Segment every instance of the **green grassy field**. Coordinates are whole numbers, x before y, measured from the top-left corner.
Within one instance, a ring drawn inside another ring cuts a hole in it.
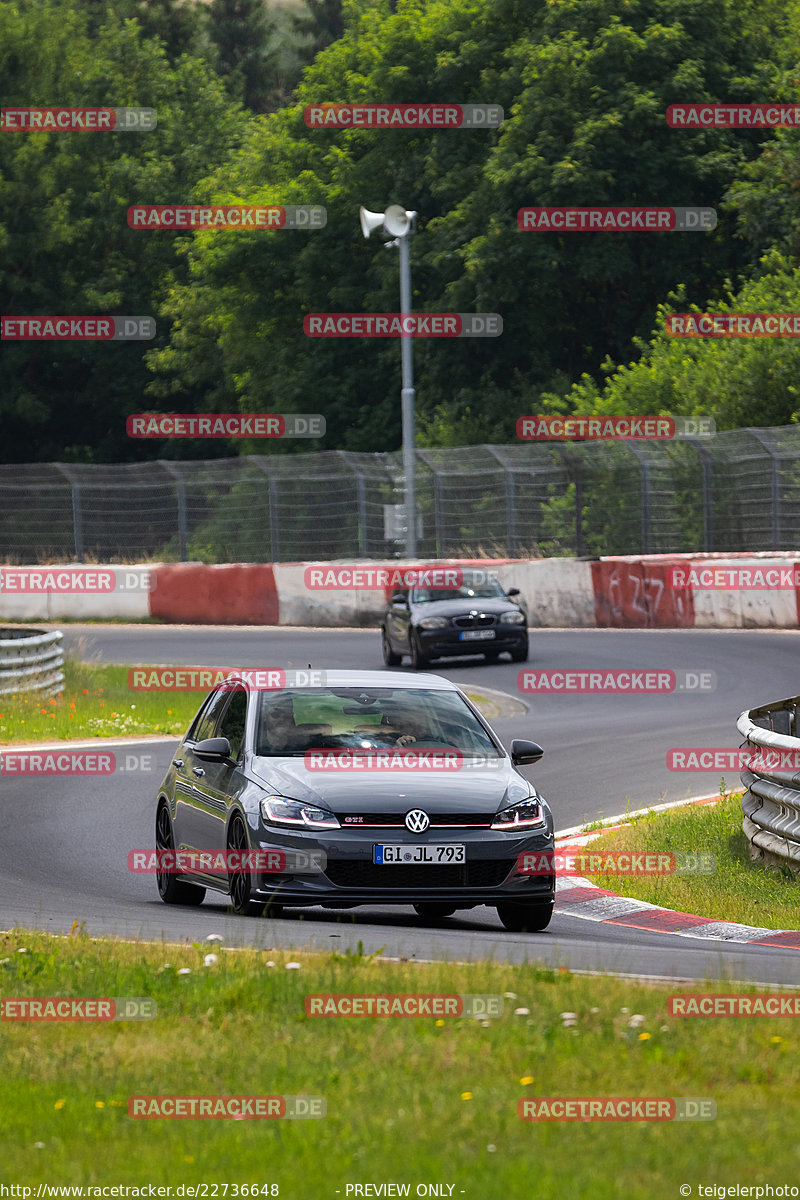
[[[343,1195],[346,1184],[396,1182],[454,1184],[453,1195],[490,1200],[536,1197],[676,1197],[680,1184],[796,1182],[800,1149],[794,1106],[800,1081],[797,1024],[786,1018],[682,1020],[666,1016],[667,989],[528,966],[383,963],[353,955],[288,957],[277,951],[233,952],[210,943],[152,946],[12,931],[0,937],[0,984],[3,996],[135,996],[155,999],[158,1017],[147,1022],[101,1023],[3,1021],[0,1038],[2,1151],[0,1181],[22,1183],[278,1184],[280,1197],[307,1200]],[[505,1014],[494,1019],[312,1019],[303,1014],[306,993],[462,993],[504,994]],[[519,1098],[547,1096],[661,1096],[714,1098],[717,1119],[694,1123],[522,1122],[516,1113]],[[147,1094],[300,1094],[324,1095],[328,1114],[321,1120],[136,1120],[127,1115],[128,1096]],[[198,936],[205,936],[202,912],[197,913]],[[219,960],[204,966],[209,951]]]
[[[716,805],[687,806],[633,818],[630,826],[621,831],[605,835],[590,847],[604,850],[699,851],[716,855],[716,872],[706,875],[670,875],[625,877],[606,875],[591,876],[594,882],[625,896],[631,896],[672,909],[744,924],[779,929],[800,929],[800,877],[753,863],[749,858],[747,841],[742,831],[741,792],[724,796]]]

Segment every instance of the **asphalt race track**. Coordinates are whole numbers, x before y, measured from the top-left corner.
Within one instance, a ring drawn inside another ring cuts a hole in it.
[[[127,872],[127,850],[153,845],[154,796],[175,744],[172,739],[136,749],[152,751],[157,764],[152,774],[118,774],[113,778],[21,779],[0,788],[3,828],[0,846],[0,923],[67,931],[75,918],[91,933],[174,941],[220,933],[227,945],[345,950],[363,942],[364,951],[418,959],[491,957],[513,963],[533,959],[578,970],[600,970],[687,979],[729,979],[800,984],[800,952],[652,933],[556,914],[545,934],[513,934],[503,930],[493,909],[477,908],[432,927],[423,926],[411,908],[367,907],[337,913],[321,909],[295,910],[279,920],[228,916],[223,897],[212,893],[200,909],[167,908],[158,899],[154,877]],[[527,714],[492,722],[507,745],[514,736],[532,737],[546,748],[541,764],[525,770],[552,803],[558,830],[651,803],[717,791],[719,774],[675,774],[665,767],[670,747],[736,747],[740,743],[734,722],[743,708],[797,693],[796,631],[620,630],[544,630],[531,633],[531,660],[523,669],[680,669],[715,672],[716,691],[702,694],[522,696],[531,706]],[[128,664],[344,668],[382,668],[377,631],[107,625],[63,625],[66,649],[79,644],[83,655]],[[431,668],[462,685],[483,685],[517,696],[518,664],[464,660]],[[728,775],[727,786],[738,786],[738,776]]]

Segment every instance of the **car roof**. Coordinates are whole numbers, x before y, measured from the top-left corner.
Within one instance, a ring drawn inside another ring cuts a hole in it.
[[[366,687],[423,688],[431,690],[458,691],[457,685],[444,677],[430,673],[405,671],[365,670],[327,670],[323,668],[326,685],[341,687]]]

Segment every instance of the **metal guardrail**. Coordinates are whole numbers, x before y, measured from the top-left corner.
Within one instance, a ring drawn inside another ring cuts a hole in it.
[[[742,798],[743,830],[749,842],[751,857],[800,871],[800,737],[796,736],[799,729],[800,697],[792,697],[743,712],[738,719],[737,728],[749,747],[760,752],[739,777],[747,789]]]
[[[34,691],[49,695],[59,691],[64,679],[63,667],[64,659],[60,645],[63,635],[60,631],[47,632],[42,630],[29,628],[0,628],[0,696]]]

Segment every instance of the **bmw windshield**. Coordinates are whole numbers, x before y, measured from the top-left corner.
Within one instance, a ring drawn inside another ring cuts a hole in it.
[[[411,603],[420,604],[445,600],[461,600],[470,601],[474,599],[507,599],[506,594],[498,580],[491,576],[475,583],[471,583],[465,578],[460,587],[448,588],[412,588],[410,594]]]

